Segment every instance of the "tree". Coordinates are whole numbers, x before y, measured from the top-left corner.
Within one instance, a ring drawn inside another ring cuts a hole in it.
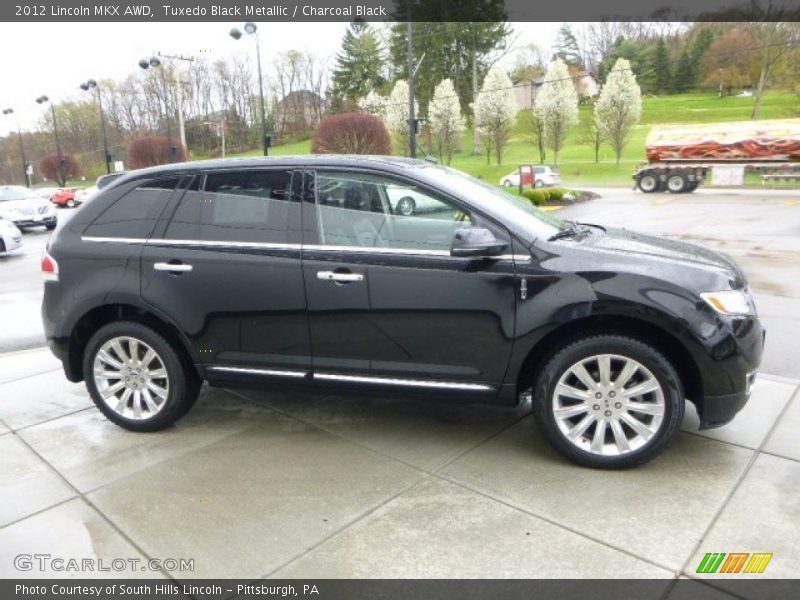
[[[563,145],[570,127],[579,121],[578,96],[567,66],[561,59],[557,59],[552,62],[547,71],[543,85],[537,95],[535,102],[536,111],[544,124],[544,131],[546,143],[554,152],[554,163],[557,164],[558,154]]]
[[[395,84],[385,106],[385,123],[394,140],[396,148],[404,155],[408,152],[409,142],[409,88],[406,80],[400,78]],[[415,99],[415,114],[418,114],[418,107]]]
[[[76,178],[80,173],[80,167],[74,155],[68,154],[63,155],[63,162],[60,162],[58,154],[51,154],[46,156],[40,161],[39,168],[43,176],[47,178],[58,182],[60,186],[66,185],[66,180]]]
[[[503,69],[496,67],[489,70],[485,78],[475,106],[476,123],[486,140],[487,163],[493,147],[498,164],[502,163],[503,152],[514,127],[518,110],[511,80]]]
[[[433,97],[428,107],[428,126],[438,148],[438,154],[442,160],[446,159],[447,165],[451,163],[453,154],[460,146],[467,123],[461,113],[460,102],[450,79],[443,79],[435,89]]]
[[[672,81],[672,91],[678,93],[685,92],[692,88],[694,81],[694,77],[690,53],[688,49],[684,49],[679,59]]]
[[[624,59],[619,59],[610,72],[603,87],[595,107],[595,118],[597,127],[603,137],[607,140],[614,150],[617,164],[619,164],[622,152],[641,116],[641,91],[634,75],[631,71],[629,63]]]
[[[391,140],[388,132],[383,122],[379,117],[365,113],[341,113],[327,116],[320,122],[313,135],[311,146],[311,152],[315,154],[373,154],[380,155],[391,154]]]
[[[755,91],[755,103],[751,116],[753,120],[759,117],[764,93],[773,73],[790,52],[792,48],[800,42],[800,25],[796,22],[770,21],[766,22],[752,23],[747,24],[757,44],[753,50],[759,58],[760,66],[758,80]]]
[[[569,24],[565,22],[559,29],[554,44],[555,56],[570,66],[577,66],[583,68],[584,63],[577,40]]]
[[[151,136],[141,137],[133,140],[130,145],[128,155],[128,165],[131,169],[135,169],[164,164],[170,162],[169,157],[170,152],[169,145],[169,139],[165,136],[155,135]],[[179,162],[185,160],[186,156],[185,149],[178,142],[177,151],[174,160]],[[172,140],[174,145],[177,140]]]
[[[734,88],[739,88],[753,84],[758,75],[758,62],[751,49],[754,44],[752,37],[746,29],[735,27],[716,37],[699,67],[700,81],[703,86],[720,90],[720,96],[724,93],[731,94]]]
[[[337,56],[332,78],[333,82],[334,93],[343,95],[350,105],[383,83],[382,69],[383,65],[383,52],[379,36],[376,30],[366,22],[358,20],[351,23],[343,39],[341,49]]]
[[[580,132],[582,141],[594,149],[594,162],[599,164],[599,151],[604,139],[603,134],[598,126],[594,116],[594,105],[592,105],[591,110],[585,112],[579,124]]]
[[[545,128],[543,120],[534,107],[528,111],[528,118],[530,125],[530,130],[534,144],[537,148],[539,156],[540,164],[544,164],[546,159],[546,147]]]
[[[513,65],[509,74],[513,83],[527,83],[543,75],[545,62],[543,58],[543,53],[540,47],[534,43],[529,43],[518,51]]]
[[[381,95],[377,91],[372,90],[363,98],[358,102],[358,106],[363,112],[383,118],[386,110],[386,106],[389,99]]]
[[[669,56],[666,44],[663,38],[659,38],[652,54],[651,68],[654,75],[653,80],[653,88],[656,93],[664,93],[669,89],[670,81],[670,67]]]

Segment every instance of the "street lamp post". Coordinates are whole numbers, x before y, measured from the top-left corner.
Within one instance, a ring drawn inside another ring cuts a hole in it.
[[[59,165],[59,174],[60,178],[59,183],[62,187],[66,185],[65,168],[65,159],[62,153],[61,145],[59,140],[56,115],[54,104],[50,102],[48,96],[43,95],[35,99],[38,104],[42,104],[49,103],[52,115],[54,135]]]
[[[163,67],[160,72],[164,96],[165,115],[168,141],[168,162],[173,162],[176,148],[173,146],[171,126],[169,113],[168,92],[168,88]],[[162,67],[161,61],[158,57],[154,56],[149,59],[141,59],[138,64],[142,69],[146,70],[151,67],[156,68]]]
[[[111,172],[111,156],[109,152],[105,121],[100,90],[97,83],[94,79],[90,79],[80,85],[80,88],[84,91],[96,90],[97,94],[97,100],[100,118],[104,152],[104,156],[107,172],[109,175]]]
[[[262,137],[263,155],[268,156],[269,147],[271,142],[267,132],[265,104],[264,97],[260,46],[256,23],[249,22],[244,25],[244,30],[247,35],[252,35],[255,40],[257,59],[257,63],[259,82],[260,110]],[[241,39],[242,33],[238,28],[234,28],[229,31],[230,36],[237,40]]]
[[[19,121],[17,119],[17,130],[21,155],[24,178],[27,187],[30,187],[31,183],[28,168],[24,145]],[[13,108],[7,108],[2,111],[4,115],[10,115],[14,113]]]

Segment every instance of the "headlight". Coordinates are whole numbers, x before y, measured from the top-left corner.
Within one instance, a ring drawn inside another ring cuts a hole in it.
[[[727,290],[718,292],[702,293],[699,295],[713,308],[720,314],[731,316],[755,315],[755,306],[751,294],[745,290]]]

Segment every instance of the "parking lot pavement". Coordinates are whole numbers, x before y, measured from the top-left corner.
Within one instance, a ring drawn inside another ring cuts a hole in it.
[[[677,442],[655,461],[635,470],[611,472],[575,467],[550,449],[534,427],[529,405],[507,408],[360,397],[343,398],[310,394],[204,388],[195,408],[171,430],[150,434],[128,433],[106,420],[92,405],[82,385],[68,384],[45,349],[0,355],[0,538],[0,577],[63,576],[64,572],[20,573],[13,570],[13,556],[22,552],[44,552],[67,558],[194,558],[194,571],[145,573],[179,579],[199,577],[520,577],[624,577],[645,578],[698,577],[724,588],[726,576],[696,575],[696,568],[705,552],[770,552],[775,555],[762,577],[792,577],[800,570],[800,453],[795,435],[800,421],[800,381],[760,375],[748,405],[727,428],[698,432],[696,418],[689,409]],[[142,577],[140,570],[121,573]]]

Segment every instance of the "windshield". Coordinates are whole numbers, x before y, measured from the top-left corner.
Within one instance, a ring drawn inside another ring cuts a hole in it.
[[[538,209],[525,199],[505,191],[450,167],[432,166],[427,169],[426,174],[459,197],[481,199],[496,206],[498,210],[508,219],[521,224],[535,236],[547,238],[560,230],[568,227],[567,223],[545,212]]]
[[[23,200],[32,198],[36,198],[32,192],[26,188],[21,186],[4,186],[0,188],[0,202],[4,201]]]

